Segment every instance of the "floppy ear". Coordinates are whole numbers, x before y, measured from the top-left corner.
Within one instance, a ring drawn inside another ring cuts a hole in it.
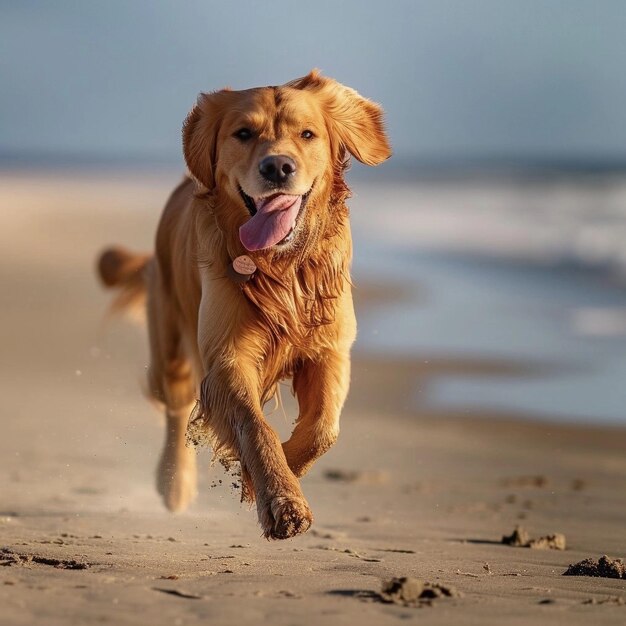
[[[223,97],[227,90],[211,93],[201,93],[198,97],[196,105],[192,108],[184,122],[182,131],[183,139],[183,153],[189,171],[196,180],[209,190],[213,189],[215,185],[215,171],[217,156],[217,139],[224,106]]]
[[[382,108],[377,104],[361,96],[354,90],[343,85],[332,79],[321,76],[316,69],[306,76],[287,83],[287,86],[312,92],[320,98],[333,131],[337,134],[341,144],[356,158],[363,163],[371,166],[380,164],[391,156],[391,150],[384,126]]]

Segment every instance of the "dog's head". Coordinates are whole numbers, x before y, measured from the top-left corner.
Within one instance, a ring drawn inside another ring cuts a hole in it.
[[[216,202],[216,215],[222,229],[238,234],[242,244],[249,251],[271,250],[282,253],[301,248],[313,232],[319,233],[322,224],[328,222],[328,202],[337,177],[341,175],[348,152],[366,165],[376,165],[387,159],[391,154],[382,119],[382,109],[376,104],[360,96],[357,92],[313,71],[308,75],[279,87],[268,87],[237,91],[226,90],[200,95],[196,105],[188,115],[183,128],[184,156],[190,172],[200,186],[222,200]]]

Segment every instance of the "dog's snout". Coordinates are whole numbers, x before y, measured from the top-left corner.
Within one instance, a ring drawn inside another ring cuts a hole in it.
[[[284,155],[271,155],[262,159],[259,165],[259,172],[263,178],[271,182],[281,184],[285,183],[289,177],[294,175],[296,171],[296,162],[291,158]]]

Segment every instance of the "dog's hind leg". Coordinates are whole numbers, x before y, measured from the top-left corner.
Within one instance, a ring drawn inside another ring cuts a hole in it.
[[[157,470],[157,490],[161,495],[165,505],[170,511],[177,512],[184,511],[197,495],[197,480],[196,457],[195,449],[186,445],[186,431],[189,416],[194,406],[193,404],[178,409],[166,409],[166,438]]]
[[[186,445],[186,431],[189,418],[195,404],[196,392],[195,376],[191,362],[184,349],[179,323],[166,298],[162,296],[161,287],[158,275],[158,270],[155,266],[149,277],[148,318],[149,326],[151,361],[148,373],[149,395],[165,406],[166,438],[157,469],[157,489],[168,509],[177,512],[185,510],[197,494],[196,450]]]
[[[338,352],[325,353],[319,360],[305,362],[294,375],[293,384],[299,405],[299,416],[290,439],[282,445],[290,469],[298,477],[303,476],[310,468],[316,459],[326,452],[336,441],[339,433],[339,418],[348,391],[350,375],[350,366],[349,355]]]
[[[187,445],[186,436],[188,421],[195,404],[195,387],[190,363],[185,358],[171,359],[167,364],[161,378],[162,399],[165,405],[166,431],[165,442],[157,469],[157,490],[161,495],[165,505],[170,511],[177,512],[184,511],[195,498],[197,491],[196,449]],[[151,368],[151,379],[154,375],[155,371]]]

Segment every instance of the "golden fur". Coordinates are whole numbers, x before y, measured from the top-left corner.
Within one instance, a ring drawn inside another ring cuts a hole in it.
[[[168,508],[181,511],[192,500],[196,489],[195,453],[184,442],[192,407],[198,402],[189,427],[192,439],[208,439],[224,462],[240,461],[245,498],[256,501],[260,524],[267,538],[286,538],[306,531],[313,519],[298,480],[338,438],[340,413],[348,391],[350,370],[349,352],[356,333],[349,272],[352,251],[346,199],[350,195],[343,176],[349,153],[367,165],[376,165],[391,156],[380,107],[342,85],[315,72],[282,86],[201,94],[183,126],[183,150],[190,173],[171,194],[157,231],[155,256],[136,256],[116,248],[102,254],[99,271],[106,286],[122,286],[121,307],[146,291],[151,354],[149,394],[164,405],[167,418],[166,442],[157,474],[159,490]],[[253,252],[245,251],[237,231],[250,217],[239,189],[252,196],[264,193],[258,165],[265,156],[285,154],[298,165],[283,192],[308,198],[297,219],[292,241]],[[263,405],[274,396],[278,381],[292,377],[300,411],[292,435],[283,445],[263,417]],[[253,259],[258,269],[252,280],[239,286],[226,275],[231,260],[245,253]],[[251,139],[239,140],[236,132],[243,127],[253,131]],[[303,138],[304,128],[313,132],[313,138]]]

